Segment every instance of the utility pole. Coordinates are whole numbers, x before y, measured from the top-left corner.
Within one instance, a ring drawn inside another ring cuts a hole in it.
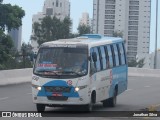
[[[157,34],[158,30],[158,0],[156,0],[156,30],[155,43],[155,51],[154,64],[154,69],[156,69],[157,65],[157,43],[158,37],[157,39],[158,35],[157,37],[158,33]]]

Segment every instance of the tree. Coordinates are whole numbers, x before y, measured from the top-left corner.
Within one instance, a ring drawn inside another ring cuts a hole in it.
[[[62,21],[54,16],[54,17],[47,16],[43,18],[41,22],[35,22],[33,26],[34,34],[31,38],[32,39],[38,42],[39,45],[45,42],[52,41],[59,39],[62,39],[69,38],[70,34],[70,30],[71,22],[70,18],[67,17]]]
[[[123,36],[123,32],[122,31],[120,32],[114,31],[113,36],[114,37],[121,37],[122,39]]]
[[[145,58],[141,59],[138,61],[138,66],[136,67],[141,68],[145,65],[144,61],[145,63]]]
[[[23,18],[25,14],[24,10],[16,5],[12,6],[11,4],[0,4],[0,17],[1,15],[0,20],[0,30],[5,31],[7,29],[9,31],[14,28],[17,28],[22,25],[22,18]]]
[[[75,38],[79,36],[79,34],[77,33],[70,33],[69,36],[69,38]]]
[[[136,60],[132,60],[128,62],[128,66],[131,67],[136,67],[141,68],[145,65],[144,60],[145,62],[145,58],[139,60],[138,61]]]
[[[128,62],[128,66],[131,67],[137,67],[137,61],[136,60],[132,60]]]
[[[90,34],[91,33],[91,29],[90,26],[83,24],[81,25],[79,25],[77,29],[79,34],[79,35],[86,34]]]
[[[11,55],[13,48],[13,42],[10,36],[5,34],[6,29],[8,31],[10,31],[12,29],[16,29],[20,26],[22,25],[22,18],[25,14],[24,10],[16,5],[12,6],[11,4],[2,4],[3,0],[0,0],[0,69],[5,69],[6,67],[6,63],[5,65],[6,61],[7,61],[12,58],[12,53]]]
[[[63,35],[62,35],[64,39],[67,38],[69,38],[70,32],[70,28],[71,24],[72,24],[70,19],[67,17],[63,20],[62,25],[63,30],[62,28],[63,32],[62,31]],[[68,29],[68,27],[69,27],[69,28]]]
[[[13,46],[13,41],[12,41],[10,36],[6,35],[3,33],[1,33],[0,36],[0,62],[2,65],[4,61],[6,61],[10,56],[11,58],[10,53],[10,52]]]

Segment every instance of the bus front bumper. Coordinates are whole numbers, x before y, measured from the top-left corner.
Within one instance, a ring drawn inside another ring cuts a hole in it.
[[[65,105],[63,106],[68,105],[85,105],[89,103],[89,98],[88,100],[84,100],[84,99],[80,97],[76,98],[69,97],[67,100],[48,100],[48,98],[46,97],[41,97],[37,96],[39,97],[36,96],[34,97],[33,98],[33,103],[38,104],[54,105],[58,105],[62,106]]]

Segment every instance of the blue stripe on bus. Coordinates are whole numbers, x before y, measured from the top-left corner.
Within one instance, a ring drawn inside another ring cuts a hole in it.
[[[54,80],[52,81],[47,83],[42,86],[42,90],[38,92],[38,95],[36,96],[52,96],[53,92],[45,92],[45,91],[44,87],[47,86],[60,86],[67,87],[71,87],[71,92],[69,93],[62,93],[63,96],[70,97],[79,97],[79,96],[78,92],[73,91],[75,90],[75,87],[71,86],[70,86],[65,82],[67,81],[59,80]]]

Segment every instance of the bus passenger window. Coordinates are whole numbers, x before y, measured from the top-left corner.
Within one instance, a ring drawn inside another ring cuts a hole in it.
[[[116,44],[113,44],[114,51],[115,57],[116,66],[119,66],[119,59],[118,52]]]
[[[94,51],[97,55],[97,61],[95,62],[96,66],[96,71],[100,71],[101,69],[100,63],[100,59],[98,49],[96,46],[94,49]]]
[[[92,49],[94,48],[91,48],[90,53],[91,58],[90,65],[90,75],[93,75],[96,71],[96,64],[97,63],[93,62],[92,54],[94,50]]]
[[[125,61],[124,60],[125,64],[127,64],[126,53],[124,43],[122,43],[123,51],[124,55],[124,59]]]
[[[119,48],[121,61],[122,65],[125,65],[125,56],[123,47],[122,43],[119,43]]]
[[[105,48],[106,56],[107,60],[106,58],[107,61],[107,63],[108,65],[109,63],[108,68],[112,68],[113,66],[113,59],[110,45],[105,46],[106,50]]]
[[[110,59],[109,56],[107,48],[107,46],[104,46],[105,52],[106,63],[106,67],[107,69],[110,68],[109,59]]]
[[[107,67],[106,57],[105,53],[104,46],[100,46],[101,59],[101,61],[103,69],[104,71]]]
[[[121,50],[119,46],[120,44],[121,43],[117,44],[116,44],[118,52],[119,64],[120,65],[122,64],[121,60],[122,61],[121,57],[122,53],[121,55]]]
[[[101,51],[99,46],[98,49],[100,64],[101,70],[103,70],[103,66],[102,57]]]
[[[113,59],[113,67],[117,66],[116,65],[116,59],[115,61],[116,57],[115,59],[115,54],[113,45],[109,45],[111,46],[111,50]]]

